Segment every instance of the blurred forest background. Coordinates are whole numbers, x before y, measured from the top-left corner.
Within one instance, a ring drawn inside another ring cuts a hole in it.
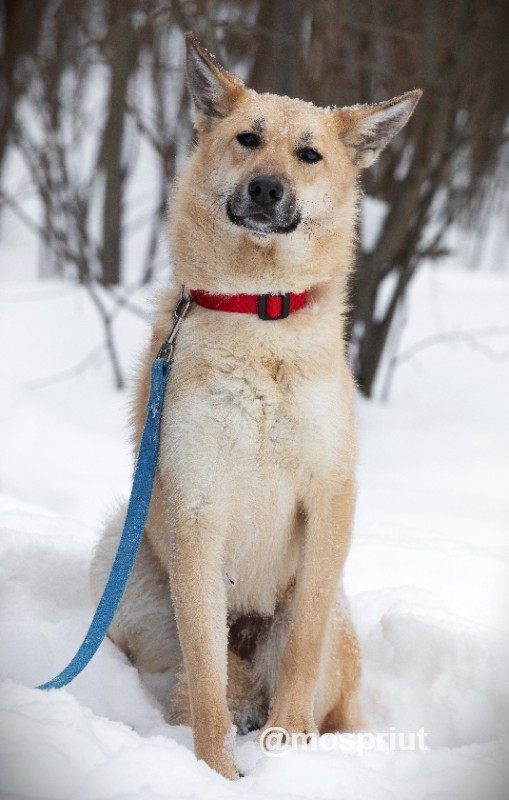
[[[363,191],[379,208],[376,235],[368,242],[361,235],[355,275],[352,281],[352,308],[349,329],[353,367],[362,392],[370,397],[384,352],[395,332],[406,289],[424,260],[443,258],[450,225],[483,231],[491,214],[509,210],[507,179],[509,163],[509,4],[505,0],[217,0],[0,0],[1,38],[0,103],[0,238],[6,207],[40,240],[39,271],[41,277],[58,275],[85,284],[102,318],[117,385],[123,384],[111,331],[117,305],[141,311],[129,298],[138,287],[151,282],[169,263],[161,240],[169,185],[188,150],[192,134],[183,67],[184,32],[189,30],[230,69],[257,90],[292,95],[323,105],[381,101],[418,86],[425,93],[411,122],[363,178]],[[143,253],[137,251],[136,268],[126,270],[130,234],[143,227]],[[152,166],[145,182],[136,168],[149,160]]]

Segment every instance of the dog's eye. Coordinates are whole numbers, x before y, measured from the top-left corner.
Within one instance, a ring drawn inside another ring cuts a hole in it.
[[[255,148],[259,146],[261,142],[260,138],[257,134],[253,133],[242,133],[237,135],[236,139],[243,147],[250,148]]]
[[[304,148],[297,151],[297,155],[300,160],[306,163],[316,163],[321,160],[322,160],[322,156],[315,150],[311,148]]]

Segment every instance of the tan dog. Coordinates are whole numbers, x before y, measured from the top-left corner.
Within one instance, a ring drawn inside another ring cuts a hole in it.
[[[188,84],[194,103],[198,142],[174,191],[169,227],[174,265],[173,285],[158,301],[150,346],[138,377],[133,418],[136,445],[140,440],[148,394],[150,365],[169,330],[181,287],[226,295],[308,293],[305,306],[284,318],[268,321],[252,313],[227,313],[193,305],[180,331],[165,401],[158,471],[147,527],[137,563],[109,635],[143,671],[169,671],[173,677],[172,720],[192,724],[196,755],[224,776],[236,778],[232,719],[242,731],[265,724],[305,733],[352,730],[362,724],[357,695],[360,672],[359,649],[342,594],[341,577],[350,542],[355,493],[354,386],[345,358],[343,335],[347,277],[352,267],[358,199],[357,177],[407,121],[421,94],[416,90],[379,105],[323,110],[303,101],[253,92],[224,70],[187,35]],[[91,568],[93,592],[99,598],[116,548],[125,510],[108,525]]]

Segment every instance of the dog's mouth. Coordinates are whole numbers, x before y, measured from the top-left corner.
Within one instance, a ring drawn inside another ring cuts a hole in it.
[[[301,221],[301,216],[296,209],[289,219],[279,219],[271,213],[267,213],[258,208],[248,208],[241,214],[233,210],[232,199],[227,201],[226,208],[227,217],[232,224],[243,227],[252,232],[260,236],[265,236],[271,234],[289,234],[297,228]]]
[[[285,222],[277,220],[271,215],[259,210],[249,212],[242,215],[234,213],[230,200],[226,205],[226,213],[230,222],[248,230],[261,236],[267,236],[271,233],[290,233],[295,230],[301,220],[300,214],[296,211],[289,222]]]

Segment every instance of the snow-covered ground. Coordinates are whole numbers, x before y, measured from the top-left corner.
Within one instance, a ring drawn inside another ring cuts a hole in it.
[[[93,613],[87,582],[89,559],[104,515],[116,497],[128,494],[131,462],[125,427],[126,395],[114,391],[106,356],[94,350],[102,341],[101,325],[83,290],[57,282],[0,284],[0,536],[1,604],[0,613],[1,705],[1,798],[151,799],[160,798],[296,798],[344,800],[504,800],[509,796],[509,279],[449,269],[425,269],[411,291],[408,323],[398,349],[402,354],[426,336],[484,330],[471,338],[438,340],[401,363],[395,374],[388,404],[358,402],[361,454],[359,473],[360,494],[354,542],[346,570],[346,584],[365,659],[362,703],[371,732],[415,733],[424,728],[427,750],[405,751],[383,746],[355,754],[343,750],[295,751],[275,759],[261,753],[253,734],[237,738],[238,760],[247,777],[231,785],[194,758],[190,729],[166,725],[160,708],[125,657],[107,640],[86,670],[66,689],[43,692],[30,688],[56,674],[75,652]],[[114,328],[126,372],[147,335],[145,322],[123,310]]]

